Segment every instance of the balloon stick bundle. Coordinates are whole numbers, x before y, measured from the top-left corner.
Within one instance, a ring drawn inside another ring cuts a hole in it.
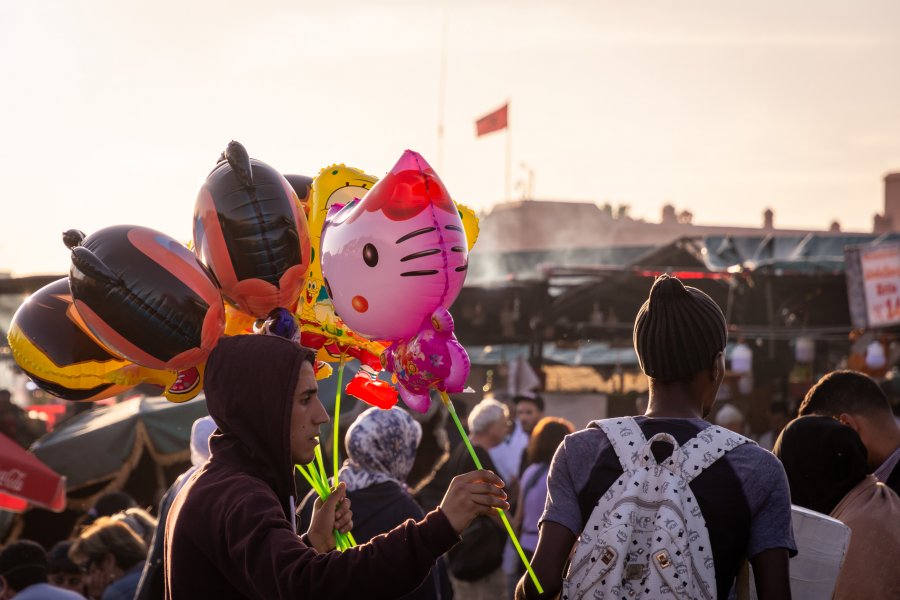
[[[295,464],[296,468],[316,492],[320,499],[324,502],[329,497],[332,490],[325,474],[324,462],[322,456],[321,447],[317,446],[315,450],[316,460],[307,465]],[[337,550],[342,551],[355,546],[358,545],[350,532],[345,534],[335,529],[334,532]],[[336,486],[337,482],[336,475],[334,479]]]
[[[322,231],[321,258],[323,277],[335,311],[348,326],[364,337],[391,342],[380,357],[386,371],[390,371],[407,406],[420,412],[428,411],[431,389],[438,392],[451,415],[476,466],[482,468],[447,393],[464,392],[470,368],[469,358],[454,334],[453,320],[448,310],[462,288],[468,266],[468,251],[473,240],[467,239],[465,218],[475,219],[469,210],[454,203],[440,179],[429,164],[417,153],[407,150],[390,172],[361,199],[355,198],[343,206],[335,204],[330,209]],[[542,593],[542,588],[514,533],[504,512],[498,508],[503,523],[536,588]]]

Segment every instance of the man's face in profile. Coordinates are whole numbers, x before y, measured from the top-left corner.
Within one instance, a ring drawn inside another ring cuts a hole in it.
[[[516,406],[516,416],[525,432],[530,435],[537,423],[543,416],[543,412],[539,410],[536,404],[527,400],[520,400]]]
[[[311,364],[304,362],[301,369],[296,388],[294,392],[290,434],[292,460],[297,464],[307,464],[315,458],[315,449],[318,444],[319,427],[323,424],[328,422],[329,418],[317,394],[318,388],[313,369]]]

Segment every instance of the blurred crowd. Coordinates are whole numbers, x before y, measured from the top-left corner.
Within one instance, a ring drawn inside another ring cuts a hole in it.
[[[883,390],[870,377],[855,371],[833,371],[814,384],[796,410],[775,401],[768,408],[768,429],[748,440],[746,420],[737,407],[714,400],[723,376],[724,319],[700,293],[672,278],[660,278],[635,321],[635,347],[651,385],[650,396],[640,399],[634,419],[597,421],[578,431],[570,421],[548,414],[542,396],[532,391],[503,401],[485,398],[464,415],[469,438],[481,465],[504,481],[502,493],[482,475],[474,476],[469,448],[456,437],[430,471],[411,485],[410,477],[423,443],[423,424],[402,408],[364,410],[345,431],[337,497],[329,506],[313,491],[293,504],[287,523],[270,525],[293,540],[285,553],[296,552],[297,560],[284,568],[285,590],[313,585],[299,573],[316,573],[316,562],[298,558],[308,551],[333,575],[344,561],[356,560],[361,586],[368,584],[367,563],[381,567],[379,553],[389,554],[405,543],[415,546],[422,562],[404,589],[391,596],[409,599],[482,599],[551,597],[575,581],[577,556],[597,509],[614,493],[615,482],[629,477],[629,460],[660,466],[706,434],[729,445],[695,467],[700,472],[690,484],[709,533],[714,578],[710,597],[726,597],[742,585],[739,571],[749,560],[759,598],[790,598],[793,557],[813,550],[796,525],[799,508],[825,523],[840,523],[849,530],[832,571],[831,598],[891,597],[900,589],[900,497],[900,429]],[[0,552],[0,598],[78,598],[109,600],[175,597],[179,576],[166,559],[182,551],[191,496],[201,497],[218,456],[226,456],[235,440],[251,434],[228,421],[231,416],[216,410],[196,422],[191,436],[192,467],[170,488],[157,506],[141,508],[125,493],[103,495],[70,538],[48,549],[28,540],[11,541]],[[334,539],[315,539],[323,511],[328,511],[326,533],[348,522],[352,505],[352,533],[361,549],[333,559]],[[293,461],[306,457],[311,437],[295,440],[296,430],[310,425],[312,432],[325,422],[318,411],[301,423],[297,406],[284,428]],[[521,549],[545,587],[545,594],[538,594],[495,508],[503,504]],[[7,434],[17,434],[21,416],[9,402],[0,394],[0,425]],[[233,597],[263,597],[245,576],[221,574],[237,590]],[[314,386],[304,397],[295,372],[285,403],[316,403]],[[679,302],[678,322],[698,324],[693,335],[659,322]],[[619,450],[629,435],[644,437],[648,455]],[[280,482],[260,475],[279,515]],[[211,558],[203,564],[213,573],[232,558]],[[648,581],[648,572],[634,569],[621,580]],[[454,518],[462,501],[469,502],[465,518]],[[246,476],[257,477],[253,469],[230,466]],[[655,597],[648,585],[642,597]],[[239,534],[253,539],[256,529]],[[268,551],[268,540],[255,547]]]

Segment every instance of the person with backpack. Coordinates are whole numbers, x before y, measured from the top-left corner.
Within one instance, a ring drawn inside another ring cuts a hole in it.
[[[725,374],[726,323],[722,311],[708,295],[664,274],[656,280],[635,319],[633,341],[640,365],[649,380],[649,402],[645,416],[596,420],[586,429],[567,436],[554,456],[548,478],[548,496],[532,564],[545,592],[540,595],[527,575],[518,582],[516,599],[554,598],[559,592],[564,600],[587,598],[674,598],[727,599],[746,560],[750,559],[759,599],[790,599],[789,556],[796,553],[791,526],[790,494],[784,469],[777,459],[745,437],[705,421]]]

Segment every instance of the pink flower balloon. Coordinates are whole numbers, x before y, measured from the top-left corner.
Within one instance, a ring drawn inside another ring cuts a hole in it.
[[[433,387],[441,391],[454,392],[463,391],[470,369],[470,362],[467,354],[454,335],[452,317],[446,309],[440,308],[433,315],[429,323],[410,339],[398,341],[386,349],[382,356],[385,369],[395,374],[400,385],[400,395],[409,407],[423,413],[428,410],[430,403],[429,389]]]
[[[367,338],[394,341],[383,360],[400,381],[402,398],[414,409],[423,410],[428,406],[428,387],[454,392],[461,391],[469,370],[468,359],[452,332],[452,321],[447,310],[461,290],[467,269],[467,241],[460,216],[444,185],[431,167],[418,153],[407,150],[394,167],[362,200],[356,199],[339,209],[332,209],[322,234],[321,255],[323,274],[336,311],[350,328]],[[436,361],[445,361],[444,367],[420,361],[430,360],[426,347]],[[415,375],[403,367],[411,364],[417,369]]]

